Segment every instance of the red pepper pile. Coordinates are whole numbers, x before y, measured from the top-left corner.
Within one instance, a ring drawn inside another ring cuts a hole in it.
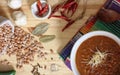
[[[38,16],[43,16],[47,11],[48,13],[48,4],[44,4],[46,5],[43,7],[40,1],[41,0],[38,0],[37,5],[38,12],[37,13]]]
[[[75,22],[76,21],[69,18],[72,17],[76,11],[76,10],[78,6],[78,1],[80,0],[66,0],[68,1],[61,3],[63,4],[59,4],[56,6],[55,7],[52,12],[50,16],[49,17],[49,18],[54,17],[63,19],[69,23],[67,24],[66,25],[62,30],[63,31]],[[59,9],[60,11],[60,13],[61,15],[57,16],[59,15],[55,15],[55,14]],[[70,17],[65,16],[65,14],[70,14],[68,13],[72,12],[70,16]],[[60,10],[61,8],[63,10]]]

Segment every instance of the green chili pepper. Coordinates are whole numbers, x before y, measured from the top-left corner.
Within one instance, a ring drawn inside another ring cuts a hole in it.
[[[12,70],[11,71],[1,72],[0,71],[0,75],[15,75],[16,73],[16,71]]]

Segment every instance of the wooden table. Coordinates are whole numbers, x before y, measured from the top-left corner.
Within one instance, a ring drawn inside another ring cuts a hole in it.
[[[23,0],[23,4],[21,9],[19,10],[21,10],[26,14],[27,18],[27,25],[23,27],[22,27],[26,32],[27,30],[28,32],[27,27],[33,27],[40,23],[45,22],[49,23],[50,24],[50,28],[49,29],[45,34],[56,35],[56,39],[52,41],[47,43],[43,43],[43,45],[48,52],[51,52],[48,50],[53,49],[55,53],[51,54],[52,53],[49,53],[48,58],[48,60],[41,59],[39,60],[35,60],[35,62],[38,62],[43,65],[47,65],[48,66],[46,70],[41,69],[41,74],[50,75],[73,75],[72,71],[67,68],[63,62],[62,59],[59,58],[58,52],[62,49],[64,48],[64,47],[73,36],[77,32],[80,27],[84,25],[85,21],[92,15],[96,15],[95,14],[104,3],[107,0],[88,0],[88,4],[87,11],[84,18],[83,19],[76,22],[68,29],[63,32],[61,31],[64,26],[65,26],[66,22],[64,20],[53,18],[45,20],[38,20],[33,17],[30,9],[31,4],[36,0]],[[1,0],[0,3],[0,16],[4,16],[8,18],[12,21],[14,20],[11,17],[11,13],[15,10],[10,9],[7,5],[7,0]],[[16,75],[32,75],[30,71],[32,70],[30,65],[28,65],[23,68],[24,69],[18,70],[16,69],[17,72]],[[53,72],[50,71],[50,64],[53,63],[54,63],[60,66],[59,71]],[[52,6],[53,6],[63,1],[66,1],[64,0],[48,0],[48,3]],[[10,59],[14,61],[15,61],[13,57],[8,57],[10,58],[6,57],[9,59]],[[4,67],[0,66],[0,69],[7,69]],[[6,58],[5,56],[1,56],[3,57],[0,57],[1,59]],[[79,7],[79,11],[81,11],[81,7]],[[15,64],[13,64],[13,67],[15,67]],[[50,59],[52,56],[53,60]],[[36,39],[38,39],[37,36]]]

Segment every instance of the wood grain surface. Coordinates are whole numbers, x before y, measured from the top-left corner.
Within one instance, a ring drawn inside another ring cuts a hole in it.
[[[56,35],[56,39],[50,42],[46,43],[42,43],[46,50],[49,54],[47,56],[47,60],[43,59],[35,59],[35,61],[31,63],[33,64],[40,63],[40,65],[45,66],[43,65],[47,65],[47,69],[40,69],[41,75],[57,75],[55,74],[60,75],[74,75],[71,70],[68,69],[65,65],[60,57],[59,58],[58,52],[64,48],[64,47],[73,36],[77,32],[80,27],[84,25],[85,21],[92,15],[95,15],[96,13],[104,3],[107,0],[88,0],[88,5],[87,10],[83,19],[76,22],[69,28],[63,32],[61,31],[64,26],[65,26],[66,22],[64,20],[53,18],[44,20],[40,20],[36,19],[33,17],[30,8],[31,10],[31,4],[36,1],[34,0],[23,0],[23,3],[21,9],[18,10],[21,10],[26,14],[27,18],[27,25],[26,25],[22,27],[25,31],[29,31],[27,29],[27,27],[33,27],[39,24],[39,23],[46,22],[50,24],[50,28],[48,30],[45,34],[50,35]],[[26,65],[21,69],[16,69],[15,67],[15,61],[16,63],[15,57],[9,57],[5,55],[0,57],[0,60],[5,59],[7,59],[11,61],[12,63],[13,68],[17,71],[16,75],[32,75],[31,70],[32,70],[32,66],[30,65]],[[14,23],[13,19],[11,17],[12,12],[16,10],[14,10],[10,9],[7,5],[7,0],[0,0],[0,16],[4,16],[8,18]],[[61,3],[62,2],[66,0],[47,0],[49,4],[53,7],[57,4]],[[59,65],[59,70],[55,72],[51,72],[50,70],[50,66],[53,62],[54,63],[58,65]],[[9,69],[11,69],[7,67],[9,66],[6,67],[0,66],[0,70]],[[77,11],[77,12],[81,12],[82,8],[80,5]],[[50,53],[50,49],[53,49],[54,51],[54,53]],[[79,14],[75,14],[76,17]],[[36,39],[38,40],[37,36]],[[53,60],[50,59],[53,58]],[[82,4],[81,2],[80,4]]]

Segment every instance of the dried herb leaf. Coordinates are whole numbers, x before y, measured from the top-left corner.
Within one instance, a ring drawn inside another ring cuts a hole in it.
[[[44,42],[48,42],[54,40],[56,36],[54,35],[43,35],[45,36],[41,36],[39,39],[39,41]]]
[[[32,34],[37,36],[40,35],[41,35],[47,31],[49,26],[48,27],[48,23],[43,23],[41,24],[36,26],[34,30],[33,29]]]

